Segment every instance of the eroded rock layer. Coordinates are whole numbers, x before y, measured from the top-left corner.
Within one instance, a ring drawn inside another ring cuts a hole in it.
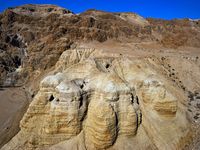
[[[183,104],[178,101],[179,97],[173,93],[174,87],[170,82],[166,83],[162,76],[156,73],[148,59],[137,59],[125,58],[120,56],[114,57],[101,57],[101,50],[85,49],[81,49],[69,50],[63,53],[57,63],[54,71],[48,76],[44,78],[40,84],[40,89],[20,123],[21,131],[8,143],[1,149],[33,149],[37,148],[40,149],[47,148],[62,141],[67,141],[81,134],[82,144],[87,149],[102,149],[111,148],[117,144],[124,137],[130,138],[135,137],[136,139],[141,136],[148,141],[145,148],[152,147],[152,149],[174,149],[181,147],[182,141],[190,141],[191,137],[189,136],[190,130],[186,115],[181,114],[185,109]],[[175,131],[178,134],[174,135]]]
[[[127,150],[156,149],[156,150],[199,149],[200,129],[199,125],[200,119],[200,55],[199,51],[200,43],[200,20],[183,19],[165,20],[151,18],[147,19],[133,13],[111,13],[95,10],[89,10],[80,14],[76,14],[66,9],[52,5],[25,5],[14,8],[9,8],[0,15],[0,92],[7,87],[20,86],[26,92],[26,96],[31,103],[20,124],[20,132],[15,136],[16,130],[9,129],[12,124],[1,128],[3,135],[0,139],[0,143],[5,143],[13,137],[11,141],[4,146],[2,150],[25,150],[34,149],[67,150],[71,149],[88,150],[98,149],[119,150],[123,149]],[[9,113],[6,109],[7,114],[2,114],[4,119]],[[6,142],[3,137],[8,137]]]

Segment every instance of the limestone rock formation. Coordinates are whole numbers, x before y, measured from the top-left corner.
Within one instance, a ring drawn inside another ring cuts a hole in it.
[[[166,115],[166,116],[170,115],[174,116],[176,114],[177,108],[177,99],[163,87],[165,86],[163,85],[157,81],[153,79],[149,78],[150,79],[145,80],[144,85],[144,91],[142,94],[144,101],[145,104],[148,105],[153,105],[153,109],[159,113],[161,115]]]
[[[53,5],[47,5],[49,4],[44,5],[40,5],[26,4],[28,5],[24,5],[20,7],[12,8],[8,8],[12,10],[13,10],[14,13],[21,14],[29,16],[40,17],[46,17],[47,15],[54,14],[61,14],[63,15],[68,14],[72,14],[72,12],[63,8]]]
[[[133,60],[126,58],[117,57],[101,58],[99,50],[83,49],[74,49],[76,50],[67,51],[62,54],[56,65],[55,71],[52,72],[53,74],[46,77],[41,82],[39,91],[30,105],[20,124],[21,130],[9,143],[5,145],[2,149],[19,149],[22,147],[29,149],[40,149],[47,148],[62,141],[68,140],[82,133],[83,140],[82,145],[88,149],[103,149],[111,147],[122,137],[137,137],[138,132],[146,132],[147,135],[144,135],[148,140],[150,144],[146,146],[154,147],[153,145],[159,149],[174,149],[180,146],[183,138],[190,139],[189,134],[190,130],[186,116],[181,114],[183,107],[181,103],[177,101],[177,97],[171,91],[170,85],[163,85],[164,80],[157,76],[147,60]],[[165,135],[166,129],[169,134]],[[177,135],[173,135],[176,130]],[[168,142],[173,139],[173,143]]]
[[[95,10],[89,10],[80,14],[76,14],[63,8],[52,5],[25,5],[5,10],[0,16],[0,92],[9,87],[18,86],[26,92],[25,98],[31,102],[20,123],[20,131],[14,136],[17,131],[13,132],[7,128],[1,128],[5,134],[9,134],[8,143],[3,146],[1,150],[42,150],[46,149],[55,150],[77,149],[82,150],[104,149],[113,150],[129,149],[144,150],[148,149],[157,150],[198,149],[199,145],[200,121],[200,100],[199,96],[200,86],[200,61],[199,44],[200,30],[199,21],[187,19],[163,20],[150,18],[146,19],[134,13],[111,13]]]
[[[184,20],[173,20],[169,21],[149,18],[148,20],[134,13],[111,13],[94,10],[89,10],[80,14],[76,14],[66,9],[52,5],[32,5],[25,5],[14,8],[9,8],[0,15],[0,73],[0,85],[11,86],[18,86],[28,82],[31,77],[35,79],[39,77],[47,70],[54,66],[63,52],[73,46],[78,42],[85,42],[94,41],[105,42],[111,40],[116,40],[120,42],[134,42],[138,43],[145,42],[154,42],[165,47],[174,48],[178,48],[184,46],[200,47],[199,42],[199,21],[186,19]],[[20,72],[16,70],[20,68]]]

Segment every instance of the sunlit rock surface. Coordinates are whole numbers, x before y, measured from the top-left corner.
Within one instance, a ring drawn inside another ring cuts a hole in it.
[[[111,148],[121,142],[127,142],[122,140],[124,138],[132,139],[143,138],[147,141],[143,148],[158,149],[173,149],[180,148],[183,141],[190,140],[190,128],[184,111],[185,107],[181,104],[173,90],[173,86],[156,73],[150,65],[148,59],[135,59],[116,57],[101,58],[100,50],[88,49],[77,49],[64,52],[57,63],[55,69],[52,74],[44,78],[41,82],[39,91],[30,105],[20,124],[21,130],[9,143],[5,145],[2,149],[23,149],[24,147],[28,149],[39,149],[48,148],[55,144],[63,142],[74,139],[75,144],[78,138],[82,138],[81,145],[86,149],[100,149]],[[134,148],[134,143],[130,148]],[[69,147],[71,142],[67,143]]]
[[[66,9],[52,5],[25,5],[14,8],[9,8],[0,14],[0,98],[2,104],[0,108],[2,116],[0,130],[0,146],[4,150],[42,150],[46,149],[57,150],[90,150],[97,149],[120,150],[144,150],[148,149],[171,150],[188,150],[192,149],[198,150],[200,146],[200,69],[200,20],[182,19],[167,20],[148,18],[146,19],[134,13],[112,13],[95,10],[89,10],[77,15]],[[22,106],[18,103],[23,101]]]

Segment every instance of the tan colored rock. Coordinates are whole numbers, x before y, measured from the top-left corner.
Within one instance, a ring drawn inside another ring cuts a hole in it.
[[[117,119],[114,111],[112,107],[109,103],[101,102],[94,101],[89,104],[87,120],[86,119],[86,124],[84,129],[86,146],[89,147],[86,149],[92,149],[99,148],[101,149],[106,148],[112,145],[114,142],[117,136],[117,124],[116,119]]]
[[[137,140],[144,138],[147,144],[140,147],[147,150],[149,146],[152,149],[177,149],[183,141],[190,141],[190,129],[186,115],[182,114],[185,108],[178,100],[178,97],[173,92],[173,86],[168,83],[159,75],[152,68],[148,60],[132,60],[128,58],[112,57],[102,58],[96,56],[100,56],[99,51],[87,49],[81,50],[67,51],[63,53],[58,62],[55,69],[52,74],[44,78],[40,85],[40,90],[30,105],[28,110],[21,122],[21,131],[6,145],[1,149],[19,149],[21,146],[27,149],[41,149],[46,148],[61,147],[58,145],[67,145],[72,148],[70,144],[74,143],[78,147],[82,149],[111,149],[123,142],[123,139],[129,139],[135,143],[139,148]],[[127,148],[133,149],[133,146],[127,146]],[[178,134],[174,135],[175,131]]]
[[[199,148],[199,136],[200,108],[199,110],[200,60],[199,50],[200,44],[199,20],[186,19],[166,20],[158,19],[145,19],[133,13],[111,13],[95,10],[89,10],[80,14],[74,14],[68,10],[52,5],[26,5],[8,9],[0,15],[0,86],[23,86],[26,91],[30,92],[30,101],[34,98],[20,124],[21,131],[8,143],[2,149],[11,150],[42,149],[77,149],[81,150],[88,149],[108,149],[112,150],[152,149],[167,150],[184,149],[187,144],[197,144],[187,149]],[[10,134],[13,130],[7,126],[4,120],[2,135],[6,131],[10,138],[14,133]],[[4,118],[8,118],[8,122],[15,122],[10,115],[9,106],[7,115],[1,112]],[[0,138],[5,143],[4,136]],[[0,87],[0,93],[4,90]],[[16,97],[15,93],[10,97]]]
[[[143,96],[144,103],[146,103],[146,105],[152,105],[153,109],[157,111],[158,113],[159,114],[165,116],[170,116],[170,115],[174,116],[176,115],[177,107],[177,99],[170,93],[166,89],[163,85],[153,78],[148,78],[148,79],[144,81],[144,89],[142,94]]]
[[[145,25],[149,25],[148,21],[142,17],[136,14],[132,13],[120,13],[120,17],[128,22],[132,23],[130,24],[145,26]]]

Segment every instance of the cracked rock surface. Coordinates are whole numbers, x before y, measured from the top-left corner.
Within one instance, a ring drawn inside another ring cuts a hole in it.
[[[21,131],[8,143],[1,149],[41,149],[45,148],[54,149],[50,146],[57,144],[62,141],[67,141],[73,138],[79,137],[83,139],[80,145],[84,147],[83,149],[102,149],[111,148],[121,142],[121,138],[139,138],[138,134],[146,139],[147,144],[142,146],[142,148],[161,149],[174,149],[181,147],[182,141],[190,139],[190,131],[189,123],[182,111],[185,109],[176,96],[173,91],[173,86],[165,82],[151,67],[148,60],[132,60],[127,58],[115,57],[101,58],[98,50],[88,49],[78,49],[74,50],[69,50],[63,53],[57,63],[52,75],[47,76],[40,82],[40,90],[34,98],[27,111],[20,123]],[[69,63],[68,56],[73,63]],[[174,132],[178,133],[174,135]]]
[[[200,146],[200,79],[200,24],[199,20],[183,19],[166,20],[149,18],[146,19],[134,13],[112,13],[95,10],[89,10],[80,14],[76,14],[66,9],[52,5],[30,5],[9,8],[0,14],[0,111],[1,109],[0,144],[1,150],[100,150],[133,150],[198,150]]]

